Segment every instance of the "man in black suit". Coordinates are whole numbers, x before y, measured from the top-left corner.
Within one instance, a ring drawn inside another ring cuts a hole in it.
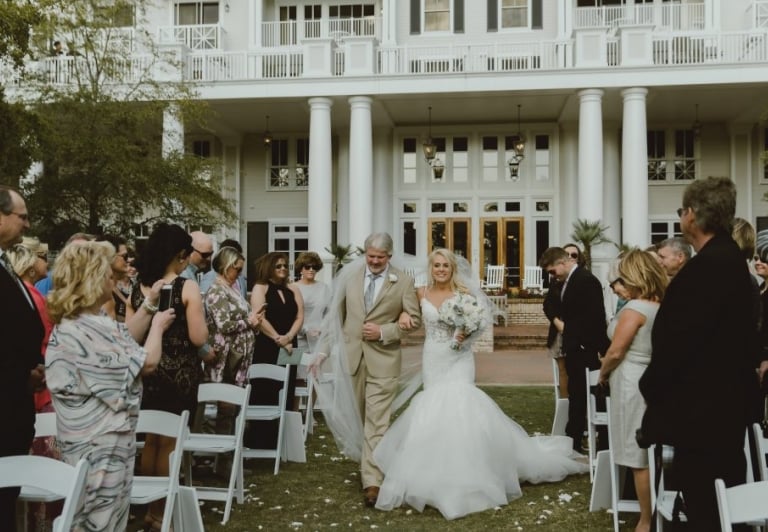
[[[569,418],[565,433],[573,439],[573,448],[578,452],[583,452],[581,443],[586,424],[586,400],[588,392],[585,379],[585,369],[595,370],[600,368],[599,354],[605,353],[609,343],[606,333],[606,320],[601,282],[589,271],[579,266],[563,248],[553,247],[546,250],[541,257],[540,265],[551,276],[562,283],[561,291],[560,317],[553,320],[554,325],[562,333],[562,349],[565,354],[565,366],[568,374]]]
[[[0,186],[0,295],[0,367],[0,404],[5,406],[0,431],[0,456],[28,455],[34,434],[35,413],[33,390],[43,384],[43,372],[41,346],[44,330],[37,310],[30,295],[7,261],[6,252],[14,245],[20,242],[25,231],[29,228],[28,213],[24,200],[19,193],[8,187]],[[15,508],[18,489],[1,489],[0,494],[0,530],[16,530]]]
[[[744,452],[745,429],[755,419],[758,391],[754,354],[755,334],[750,274],[743,256],[731,235],[736,203],[736,191],[733,181],[724,177],[698,180],[688,185],[683,194],[682,208],[678,210],[683,234],[697,253],[671,281],[656,317],[652,332],[653,357],[639,383],[648,408],[643,420],[643,432],[651,441],[675,446],[671,472],[683,494],[690,529],[698,531],[720,530],[714,483],[715,478],[722,478],[728,487],[746,482],[746,462]]]

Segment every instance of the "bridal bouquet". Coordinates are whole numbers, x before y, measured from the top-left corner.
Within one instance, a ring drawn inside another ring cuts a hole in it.
[[[484,328],[488,322],[487,316],[475,297],[469,294],[460,293],[445,302],[441,307],[439,311],[439,321],[455,328],[457,332],[461,331],[466,337],[479,330]],[[454,338],[450,347],[455,350],[460,349],[462,343]]]

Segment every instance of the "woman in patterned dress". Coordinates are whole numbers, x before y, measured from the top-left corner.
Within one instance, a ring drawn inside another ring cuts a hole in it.
[[[64,461],[73,465],[83,457],[89,462],[84,502],[76,517],[74,530],[103,531],[126,530],[136,447],[135,431],[142,393],[142,376],[154,372],[160,359],[162,335],[174,320],[173,309],[152,316],[152,304],[141,307],[130,324],[120,324],[101,312],[102,305],[111,299],[113,286],[111,265],[115,252],[113,246],[105,242],[78,242],[67,245],[56,260],[53,271],[54,290],[48,295],[48,312],[55,325],[50,338],[46,355],[46,377],[57,418],[57,436]],[[157,301],[162,283],[156,283],[148,295],[149,301]],[[143,348],[136,342],[146,336]]]
[[[171,307],[175,310],[176,320],[162,337],[162,355],[157,371],[143,382],[145,388],[141,408],[160,410],[178,414],[185,410],[190,411],[190,421],[195,417],[197,405],[197,391],[203,376],[201,360],[198,354],[199,347],[207,342],[208,334],[199,287],[195,281],[183,278],[179,274],[186,268],[192,248],[192,237],[178,225],[162,223],[156,226],[137,261],[138,277],[139,281],[131,296],[126,319],[131,320],[132,312],[141,307],[152,286],[159,281],[171,288]],[[175,447],[175,439],[156,435],[147,435],[141,457],[141,473],[148,476],[168,476],[169,456]],[[144,523],[154,529],[162,527],[162,517],[164,510],[164,500],[150,504]]]
[[[251,312],[248,303],[242,296],[236,285],[244,264],[244,256],[234,247],[222,247],[213,259],[212,266],[217,275],[205,295],[206,318],[208,323],[209,339],[217,358],[205,366],[207,379],[211,382],[221,382],[245,387],[247,371],[252,361],[255,335],[263,317],[263,312]],[[226,409],[226,403],[219,404],[216,426],[218,433],[231,433],[236,408]]]

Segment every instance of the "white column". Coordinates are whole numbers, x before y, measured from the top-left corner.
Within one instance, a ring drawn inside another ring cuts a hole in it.
[[[350,121],[349,168],[350,181],[349,185],[350,195],[350,244],[362,247],[365,239],[372,231],[373,200],[372,145],[371,98],[364,96],[356,96],[349,98],[351,113]]]
[[[382,25],[380,39],[383,45],[393,45],[396,41],[396,35],[395,35],[397,24],[396,11],[397,1],[393,0],[382,0],[382,6],[381,21]]]
[[[649,246],[648,207],[648,192],[647,169],[648,161],[647,148],[646,100],[647,88],[631,88],[622,91],[623,103],[622,152],[622,214],[623,220],[622,243],[643,248]]]
[[[376,200],[373,205],[373,231],[384,231],[389,232],[393,231],[392,218],[393,176],[392,169],[392,130],[388,128],[377,128],[374,133],[373,145],[374,153],[373,161],[374,165],[373,193]],[[392,234],[396,243],[400,240]]]
[[[621,240],[621,180],[619,148],[619,133],[620,125],[615,122],[607,122],[603,131],[604,141],[604,208],[603,222],[608,228],[605,235],[618,244]]]
[[[163,157],[167,157],[174,153],[184,153],[184,125],[180,113],[179,105],[171,103],[164,109],[163,118],[162,153]]]
[[[595,222],[602,219],[603,213],[603,147],[602,114],[601,104],[603,91],[599,89],[588,89],[579,92],[580,101],[579,124],[578,201],[577,218]]]
[[[251,15],[249,18],[252,22],[249,26],[251,34],[251,48],[262,48],[262,34],[263,12],[263,0],[250,0],[249,5],[249,11]]]
[[[577,191],[578,177],[577,173],[578,163],[578,147],[577,124],[573,122],[562,122],[561,127],[560,141],[561,145],[560,156],[560,194],[557,195],[559,204],[555,209],[557,228],[553,245],[563,245],[571,240],[570,235],[572,231],[572,223],[576,220],[578,211],[578,195]]]
[[[350,209],[350,194],[349,185],[350,181],[349,166],[349,137],[345,134],[338,134],[338,142],[336,192],[336,219],[337,223],[336,228],[337,244],[346,245],[350,243],[350,227],[351,225],[349,207]]]
[[[314,250],[324,257],[329,254],[324,249],[332,244],[332,214],[331,210],[332,200],[332,161],[331,110],[332,101],[327,98],[318,97],[309,99],[310,111],[309,170],[308,205],[307,212],[309,223],[308,227],[309,237],[309,249]]]

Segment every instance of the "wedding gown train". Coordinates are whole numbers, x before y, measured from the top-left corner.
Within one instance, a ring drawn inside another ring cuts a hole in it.
[[[438,321],[438,310],[425,298],[421,300],[422,318],[426,332],[423,355],[423,376],[424,390],[415,396],[406,410],[391,426],[374,451],[374,459],[385,475],[376,506],[380,510],[389,510],[405,503],[421,512],[426,504],[438,509],[446,519],[452,519],[505,504],[521,495],[520,481],[534,483],[560,481],[568,475],[587,471],[588,465],[572,459],[572,443],[570,438],[559,436],[530,437],[522,427],[505,415],[495,402],[474,384],[475,372],[474,358],[469,346],[459,350],[451,349],[452,328]]]

